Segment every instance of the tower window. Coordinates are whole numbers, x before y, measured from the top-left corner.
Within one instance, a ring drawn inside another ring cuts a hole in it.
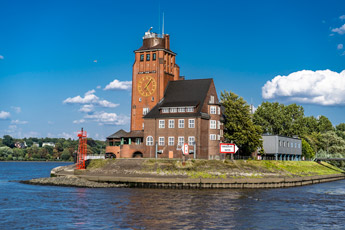
[[[150,54],[146,54],[146,61],[150,61]]]
[[[144,61],[144,54],[141,54],[140,57],[140,61]]]
[[[153,53],[152,60],[156,60],[156,53]]]
[[[154,101],[154,97],[153,98],[152,96],[151,101]]]
[[[149,108],[145,107],[147,108],[143,108],[143,115],[145,115],[149,112]]]
[[[139,102],[143,101],[142,100],[140,96],[139,98]]]

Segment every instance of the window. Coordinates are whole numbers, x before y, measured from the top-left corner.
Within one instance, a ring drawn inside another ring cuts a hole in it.
[[[168,137],[168,144],[169,146],[173,146],[174,144],[174,137]]]
[[[150,54],[146,54],[146,61],[150,61]]]
[[[178,122],[178,128],[184,128],[184,119],[179,119]]]
[[[218,115],[220,115],[220,107],[218,107]]]
[[[186,110],[186,112],[194,112],[194,108],[192,107],[187,107]]]
[[[163,108],[162,111],[162,113],[169,113],[169,109],[167,108]]]
[[[150,108],[143,108],[143,115],[146,115],[148,113],[149,109]]]
[[[217,135],[217,140],[220,140],[220,135]]]
[[[144,54],[141,54],[140,57],[140,61],[144,61]]]
[[[152,136],[148,136],[146,140],[146,145],[148,146],[152,146],[153,144],[153,137]]]
[[[300,142],[298,145],[298,148],[300,148]]]
[[[214,103],[214,95],[213,97],[211,94],[209,103]]]
[[[218,126],[217,124],[217,129],[220,129],[221,122],[219,121],[217,122]]]
[[[159,143],[158,141],[159,145],[160,146],[164,146],[164,137],[159,137]]]
[[[281,141],[279,139],[278,143],[279,141],[279,145],[281,148]]]
[[[174,120],[170,119],[172,120],[169,120],[168,128],[169,127],[170,128],[174,128]]]
[[[287,147],[290,147],[289,142],[287,142]]]
[[[195,128],[195,119],[189,119],[189,128]]]
[[[140,138],[136,138],[136,145],[140,145],[141,142]]]
[[[139,98],[139,102],[143,101],[142,100],[140,96]]]
[[[185,112],[185,107],[179,107],[178,110],[178,112]]]
[[[216,129],[216,120],[210,120],[210,129]]]
[[[210,134],[210,140],[216,140],[216,134]]]
[[[152,56],[152,60],[156,60],[156,53],[153,53]]]
[[[286,144],[284,140],[283,143],[283,147],[286,147]]]
[[[159,128],[165,128],[165,120],[159,120]]]
[[[176,113],[177,112],[177,108],[170,108],[170,113]]]
[[[179,146],[183,146],[184,142],[184,137],[178,137],[178,144]]]
[[[216,106],[210,106],[210,114],[216,114]]]
[[[188,145],[194,145],[195,143],[195,137],[193,136],[189,136],[188,139]]]
[[[154,101],[154,97],[153,98],[152,96],[151,101]]]
[[[144,129],[144,121],[142,124],[142,129]]]

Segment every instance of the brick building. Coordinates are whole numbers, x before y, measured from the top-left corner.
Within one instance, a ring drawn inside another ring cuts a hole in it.
[[[143,157],[182,158],[182,147],[184,143],[188,143],[191,157],[207,159],[213,159],[219,152],[219,144],[223,137],[223,117],[213,79],[184,80],[184,77],[179,76],[179,67],[176,63],[176,54],[170,50],[170,35],[159,35],[149,31],[143,36],[143,46],[135,51],[135,59],[132,76],[132,100],[130,133],[121,130],[108,137],[106,151],[115,153],[117,157]]]

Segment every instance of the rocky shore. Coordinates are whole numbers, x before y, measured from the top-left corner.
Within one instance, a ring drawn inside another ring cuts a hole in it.
[[[61,177],[40,178],[25,181],[21,181],[21,183],[39,185],[47,185],[60,186],[77,187],[98,188],[112,188],[125,187],[127,186],[123,184],[119,184],[100,182],[90,181],[82,178],[74,177],[61,176]]]

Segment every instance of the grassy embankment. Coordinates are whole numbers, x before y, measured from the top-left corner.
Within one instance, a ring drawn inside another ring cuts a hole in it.
[[[141,159],[139,165],[137,160],[135,165],[130,166],[131,160],[120,159],[114,160],[92,160],[86,169],[91,172],[96,169],[110,170],[116,168],[120,174],[123,166],[127,172],[132,170],[134,174],[144,174],[158,176],[174,176],[192,178],[257,178],[280,177],[298,177],[307,176],[326,175],[344,173],[344,171],[336,167],[324,162],[320,164],[315,162],[305,161],[271,161],[241,160],[233,161],[227,160],[223,161],[213,160],[187,160],[184,166],[180,160],[150,159]]]

